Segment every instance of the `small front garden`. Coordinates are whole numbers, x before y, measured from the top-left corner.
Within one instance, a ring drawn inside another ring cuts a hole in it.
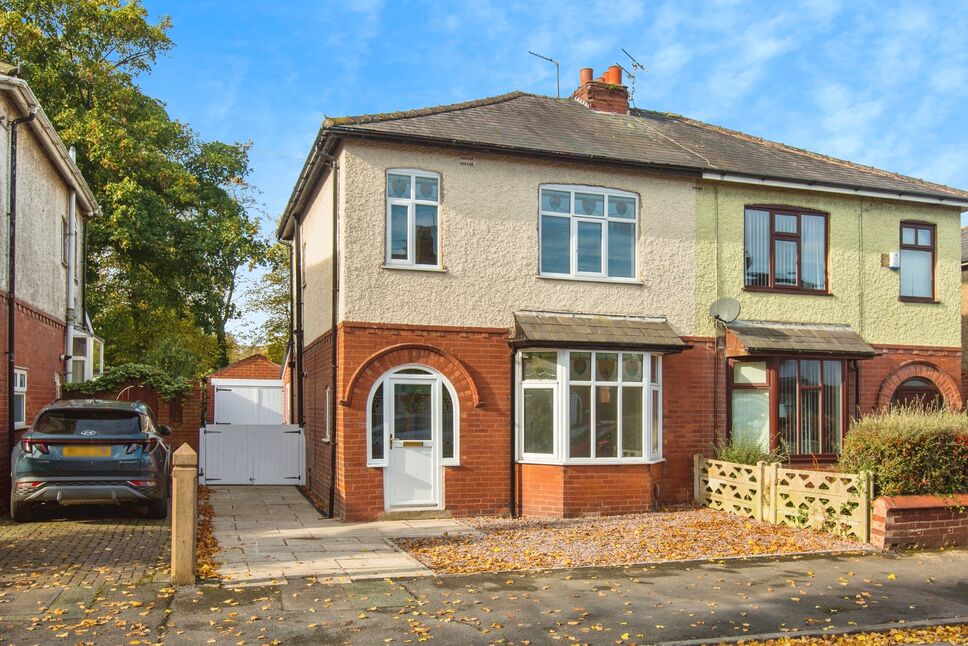
[[[863,549],[858,543],[823,533],[750,520],[704,508],[683,508],[643,514],[569,519],[502,518],[486,517],[468,519],[463,521],[479,531],[478,535],[456,536],[397,540],[400,547],[438,573],[469,573],[592,566],[618,566],[657,562],[788,554],[823,551],[857,551]]]

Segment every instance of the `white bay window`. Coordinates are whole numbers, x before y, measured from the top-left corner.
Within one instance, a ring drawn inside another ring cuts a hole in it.
[[[574,350],[536,350],[520,352],[518,358],[518,436],[519,458],[525,462],[610,463],[651,462],[660,460],[662,451],[661,355],[644,352]]]

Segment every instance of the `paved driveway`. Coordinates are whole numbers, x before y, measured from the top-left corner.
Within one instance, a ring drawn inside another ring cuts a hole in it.
[[[426,576],[432,574],[430,570],[394,545],[390,539],[396,538],[476,532],[454,520],[446,519],[349,523],[323,517],[295,487],[277,486],[211,486],[215,536],[222,547],[216,559],[221,562],[220,572],[229,584],[255,584],[284,583],[291,578],[313,577],[343,581],[376,578]]]
[[[76,506],[72,507],[54,507],[38,510],[36,520],[30,523],[15,523],[5,516],[0,521],[0,594],[9,589],[68,587],[96,587],[104,585],[125,585],[154,580],[164,580],[170,560],[170,532],[168,520],[148,520],[140,509],[124,506]]]

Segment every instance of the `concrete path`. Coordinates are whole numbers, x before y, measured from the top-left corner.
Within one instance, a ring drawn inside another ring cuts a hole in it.
[[[222,548],[218,556],[226,585],[285,583],[288,579],[310,577],[343,581],[377,578],[428,576],[432,572],[393,544],[389,539],[443,534],[474,533],[472,529],[450,519],[346,523],[323,517],[295,487],[265,486],[211,487],[215,535]]]

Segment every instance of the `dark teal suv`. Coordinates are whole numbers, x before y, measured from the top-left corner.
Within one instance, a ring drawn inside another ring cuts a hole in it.
[[[65,505],[138,503],[146,506],[149,517],[162,519],[167,516],[171,451],[163,438],[172,433],[168,427],[158,425],[151,410],[144,403],[97,400],[67,400],[56,402],[42,409],[31,426],[13,450],[10,503],[11,517],[18,522],[30,521],[34,507],[44,503]]]

